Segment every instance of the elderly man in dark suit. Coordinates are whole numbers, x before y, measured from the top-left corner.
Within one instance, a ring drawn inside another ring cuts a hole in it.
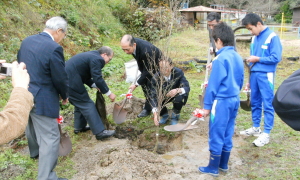
[[[159,49],[149,42],[146,41],[138,38],[135,38],[131,35],[124,35],[121,40],[121,46],[124,52],[128,54],[132,54],[133,56],[136,60],[138,65],[138,69],[140,70],[141,74],[140,78],[137,80],[136,84],[130,86],[129,89],[133,90],[134,91],[136,87],[140,85],[141,86],[143,91],[146,98],[146,101],[144,107],[142,111],[138,116],[139,117],[145,117],[149,115],[151,111],[152,108],[149,102],[149,92],[150,88],[149,82],[151,81],[152,77],[156,72],[158,68],[158,60],[162,56],[162,52]]]
[[[155,125],[165,124],[169,117],[171,120],[171,125],[177,124],[180,116],[180,112],[183,106],[186,104],[190,90],[189,83],[185,77],[183,72],[181,69],[174,67],[170,58],[162,59],[159,63],[159,67],[160,69],[151,80],[151,87],[150,100],[153,108],[152,111],[154,115],[154,121]],[[172,102],[173,106],[172,112],[170,117],[167,109],[166,104]],[[160,106],[161,110],[160,112],[161,118],[159,122],[158,120],[157,107]]]
[[[70,103],[75,106],[74,115],[74,132],[76,133],[85,131],[91,129],[97,140],[101,140],[109,137],[115,134],[115,130],[106,130],[99,115],[94,103],[90,98],[84,84],[88,85],[90,87],[94,87],[101,91],[101,93],[106,94],[113,102],[116,96],[109,89],[107,85],[102,76],[102,69],[113,57],[113,52],[111,48],[106,46],[104,46],[99,49],[94,51],[85,52],[78,54],[74,56],[66,62],[66,70],[68,74],[70,86],[69,90],[70,98],[69,96]],[[86,127],[87,123],[88,123],[90,127]]]
[[[53,171],[57,163],[60,139],[60,135],[56,118],[59,116],[59,102],[62,98],[62,104],[66,104],[68,101],[68,81],[67,74],[65,70],[65,65],[63,52],[63,48],[58,43],[66,37],[67,27],[67,23],[62,17],[53,17],[46,22],[46,27],[42,33],[30,36],[23,40],[18,53],[18,62],[25,62],[30,78],[30,82],[28,90],[34,95],[34,106],[30,113],[28,124],[26,130],[26,134],[31,158],[39,158],[38,177],[39,180],[62,180],[65,178],[58,178],[55,172]]]

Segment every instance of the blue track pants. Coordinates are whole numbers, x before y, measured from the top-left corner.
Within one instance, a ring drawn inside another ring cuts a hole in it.
[[[214,101],[212,109],[210,114],[209,131],[209,149],[212,154],[217,155],[221,155],[222,151],[231,151],[233,145],[232,141],[232,137],[234,133],[235,120],[239,106],[240,101],[239,96],[235,96],[237,97],[232,97],[228,98],[218,99]]]
[[[274,107],[273,109],[272,103],[274,96],[274,73],[258,72],[251,72],[250,80],[251,96],[251,102],[252,116],[253,126],[256,127],[260,127],[261,118],[262,114],[262,106],[264,109],[264,132],[269,134],[273,127],[274,123]]]

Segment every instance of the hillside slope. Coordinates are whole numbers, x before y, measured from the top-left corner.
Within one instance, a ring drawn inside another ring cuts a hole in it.
[[[65,50],[65,55],[67,59],[71,56],[81,51],[86,51],[94,48],[109,40],[119,38],[125,30],[119,20],[112,15],[112,10],[126,5],[126,1],[118,0],[50,0],[32,0],[28,1],[22,0],[5,0],[0,2],[0,27],[1,31],[0,42],[0,57],[9,61],[12,61],[16,59],[16,54],[22,39],[30,35],[43,31],[46,20],[54,16],[62,16],[68,21],[69,27],[67,37],[62,44]]]
[[[67,38],[62,41],[61,44],[63,46],[65,58],[67,60],[74,55],[81,52],[97,49],[103,45],[110,45],[115,51],[115,61],[112,61],[104,73],[104,75],[111,73],[111,69],[116,69],[123,65],[124,60],[127,60],[123,53],[118,53],[122,50],[118,47],[118,42],[121,36],[125,33],[125,29],[119,21],[113,14],[113,12],[117,11],[121,8],[125,8],[129,6],[126,1],[120,0],[4,0],[0,2],[0,59],[5,59],[8,63],[16,60],[18,50],[23,39],[28,36],[42,32],[46,21],[50,18],[56,16],[63,16],[68,22],[68,27]],[[4,107],[9,97],[12,88],[9,77],[6,80],[0,81],[0,110]]]

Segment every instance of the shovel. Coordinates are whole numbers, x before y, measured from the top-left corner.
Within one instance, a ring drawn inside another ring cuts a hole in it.
[[[110,124],[109,123],[107,117],[106,107],[105,100],[101,92],[99,91],[97,91],[96,96],[96,100],[95,105],[97,110],[106,129],[109,129]]]
[[[114,105],[113,114],[113,118],[116,124],[123,124],[121,123],[125,122],[127,113],[127,111],[123,109],[123,108],[127,101],[127,97],[125,97],[121,106],[116,103]],[[127,94],[131,92],[131,89],[130,89]]]
[[[249,91],[245,93],[247,93],[247,100],[244,100],[240,101],[240,106],[243,110],[247,111],[251,111],[251,106],[250,97],[250,93]],[[248,83],[250,83],[250,79],[251,69],[255,63],[253,63],[249,68],[249,66],[246,61],[245,59],[244,62],[244,63],[248,71]]]
[[[164,128],[166,131],[175,132],[181,131],[194,129],[199,127],[196,125],[195,125],[198,120],[203,121],[204,121],[203,112],[204,114],[203,110],[197,108],[197,109],[193,111],[193,115],[185,124],[183,123],[178,123],[174,125],[165,126]]]
[[[72,150],[72,144],[70,138],[67,133],[63,133],[61,129],[61,125],[59,123],[58,125],[60,133],[60,137],[59,152],[59,156],[65,156],[69,154]]]
[[[116,124],[120,124],[124,123],[126,119],[127,111],[123,109],[124,106],[128,98],[126,96],[121,106],[116,103],[114,105],[113,114],[113,118]],[[136,71],[136,76],[134,82],[131,84],[135,84],[137,82],[138,76],[138,68]],[[131,89],[129,89],[129,92],[128,90],[127,94],[131,93]]]
[[[199,104],[202,109],[204,105],[203,101],[205,94],[206,87],[206,83],[208,79],[208,75],[209,71],[207,67],[211,62],[212,58],[212,56],[210,52],[210,48],[208,48],[208,59],[207,61],[205,74],[204,85],[202,88],[202,95],[199,95]],[[215,50],[216,48],[214,40],[211,35],[211,29],[208,29],[209,33],[210,41],[212,45],[214,53],[214,55],[216,55]]]
[[[251,107],[250,96],[250,92],[247,92],[247,100],[244,100],[240,101],[240,106],[243,110],[247,111],[251,111]]]
[[[181,131],[194,129],[199,127],[196,125],[194,125],[197,120],[197,117],[191,117],[185,124],[183,123],[178,123],[174,125],[169,125],[164,127],[164,130],[172,132],[176,132]]]

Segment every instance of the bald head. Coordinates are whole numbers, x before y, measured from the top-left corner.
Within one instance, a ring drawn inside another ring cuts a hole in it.
[[[135,52],[136,47],[136,43],[132,35],[127,34],[123,36],[121,40],[121,47],[124,52],[128,54],[133,54],[134,50]]]
[[[171,58],[163,57],[165,58],[162,58],[159,62],[159,66],[161,75],[165,76],[169,76],[174,66],[173,65]]]

